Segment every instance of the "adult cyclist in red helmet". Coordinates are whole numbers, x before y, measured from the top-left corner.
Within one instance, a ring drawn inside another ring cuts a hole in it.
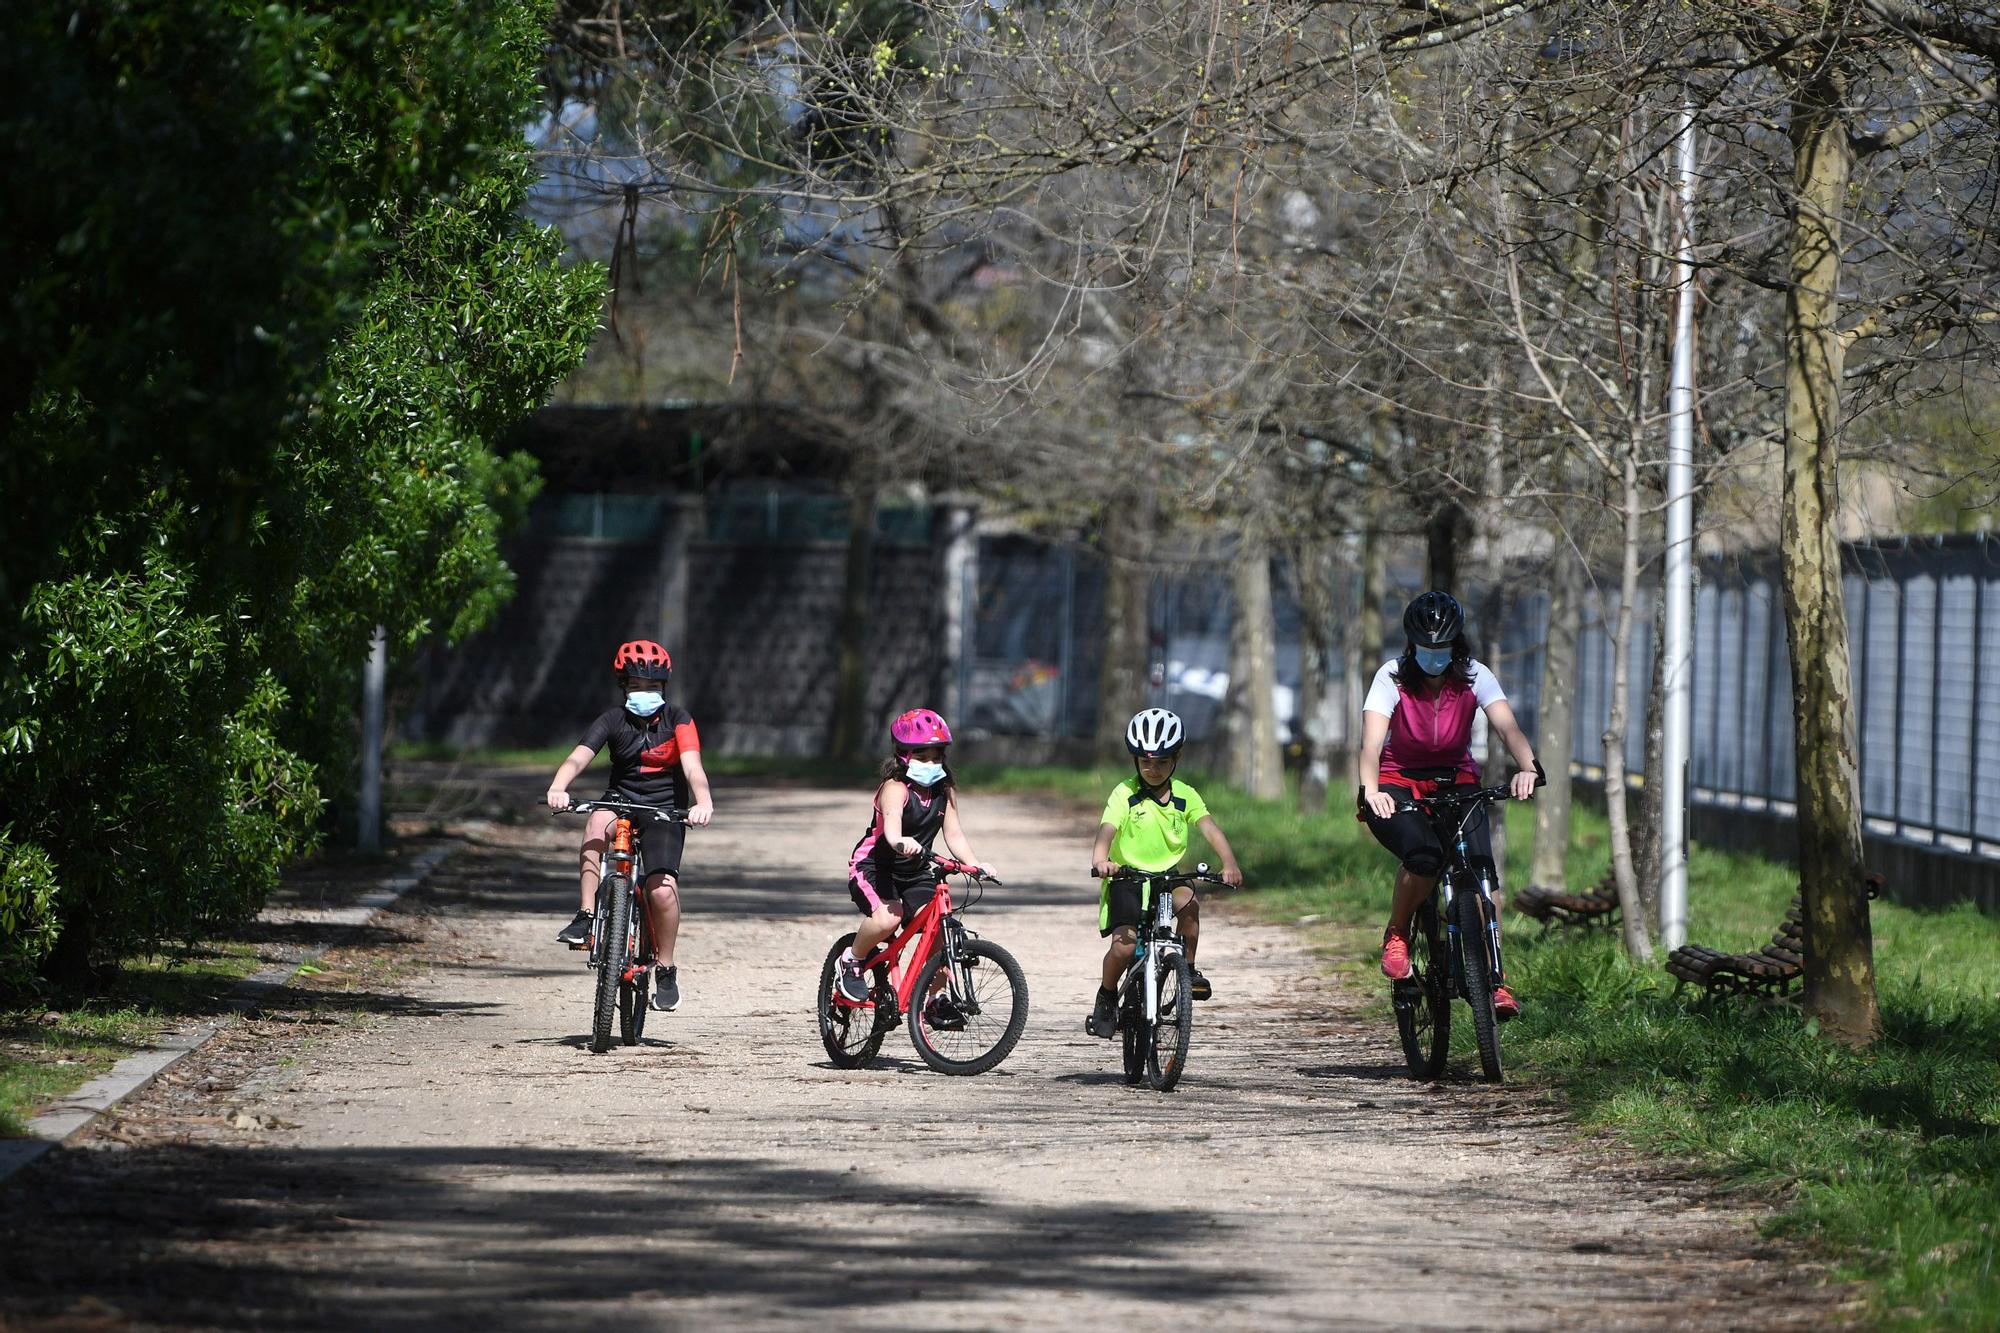
[[[698,827],[711,821],[713,807],[695,723],[686,709],[666,703],[662,689],[672,676],[671,657],[661,645],[646,639],[621,644],[614,656],[613,671],[624,697],[622,705],[600,714],[554,775],[545,799],[553,810],[570,806],[569,784],[590,764],[599,750],[610,746],[612,768],[606,798],[687,809],[687,822]],[[651,1006],[671,1012],[680,1002],[675,952],[680,916],[678,877],[685,836],[683,825],[648,821],[640,827],[641,852],[647,873],[644,889],[657,958]],[[588,942],[601,866],[614,813],[597,810],[586,821],[579,866],[581,909],[557,937],[559,942],[579,948]]]
[[[857,1004],[868,996],[868,984],[858,964],[910,915],[927,903],[938,878],[919,858],[941,833],[953,858],[980,866],[959,822],[955,783],[944,759],[952,736],[944,719],[932,710],[919,708],[902,713],[891,725],[892,752],[882,765],[870,823],[849,857],[848,885],[851,898],[865,918],[851,947],[844,951],[837,968],[836,984],[842,995]],[[963,1025],[962,1016],[933,1011],[933,1026]],[[938,997],[933,1004],[949,1005],[949,997]]]
[[[1380,666],[1363,705],[1357,816],[1400,862],[1382,953],[1381,970],[1394,981],[1410,976],[1408,930],[1412,917],[1431,891],[1446,862],[1445,852],[1427,819],[1411,807],[1410,799],[1449,785],[1481,782],[1481,769],[1470,748],[1475,716],[1482,709],[1520,768],[1509,784],[1514,799],[1528,800],[1536,785],[1539,765],[1492,670],[1473,658],[1460,604],[1448,593],[1434,589],[1415,598],[1405,611],[1406,646],[1402,654]],[[1472,856],[1491,860],[1490,836],[1483,820],[1467,839]],[[1495,1015],[1507,1020],[1518,1014],[1518,1004],[1504,984],[1495,985]]]

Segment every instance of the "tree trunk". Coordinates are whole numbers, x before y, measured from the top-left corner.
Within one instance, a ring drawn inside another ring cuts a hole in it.
[[[1654,595],[1653,650],[1645,722],[1643,781],[1639,804],[1639,822],[1635,842],[1635,869],[1642,908],[1654,929],[1658,929],[1662,867],[1662,796],[1664,777],[1664,660],[1665,597]]]
[[[844,569],[843,591],[837,626],[836,704],[827,749],[828,756],[836,760],[857,760],[865,756],[867,731],[866,706],[866,652],[869,583],[873,563],[875,487],[858,484],[850,496],[849,530]]]
[[[1633,958],[1647,962],[1652,956],[1650,924],[1639,900],[1629,817],[1624,749],[1628,725],[1631,641],[1638,582],[1638,549],[1641,519],[1641,500],[1638,472],[1639,435],[1636,429],[1628,433],[1623,453],[1622,479],[1623,539],[1621,546],[1620,600],[1612,636],[1613,670],[1609,719],[1603,736],[1606,803],[1614,877],[1620,906],[1626,948]]]
[[[1542,675],[1535,747],[1547,776],[1535,802],[1535,845],[1529,883],[1553,887],[1567,887],[1566,865],[1569,840],[1574,713],[1580,602],[1583,593],[1582,564],[1565,542],[1558,542],[1549,587],[1549,620]]]
[[[1505,527],[1503,509],[1505,491],[1504,448],[1504,424],[1500,414],[1502,400],[1500,371],[1496,365],[1488,374],[1488,418],[1484,449],[1482,485],[1476,512],[1478,529],[1474,555],[1486,580],[1479,616],[1479,636],[1485,646],[1481,657],[1498,676],[1501,672],[1503,626],[1512,609],[1511,580],[1504,577],[1502,544]],[[1505,782],[1512,759],[1498,730],[1488,726],[1483,778],[1489,786]],[[1490,808],[1490,839],[1495,868],[1504,883],[1508,848],[1507,805]]]
[[[1343,619],[1341,627],[1344,681],[1343,700],[1343,743],[1333,769],[1338,783],[1359,787],[1358,758],[1363,703],[1381,654],[1380,608],[1386,585],[1386,544],[1380,532],[1387,505],[1387,491],[1377,485],[1368,491],[1358,557],[1359,571],[1353,613]]]
[[[1226,705],[1229,779],[1247,793],[1260,798],[1279,798],[1284,792],[1274,706],[1275,654],[1269,548],[1262,537],[1245,534],[1239,541],[1232,577],[1234,604],[1232,619],[1230,675]]]
[[[1104,647],[1098,685],[1094,751],[1099,763],[1122,768],[1129,760],[1123,735],[1131,715],[1145,706],[1149,660],[1150,570],[1147,561],[1153,518],[1141,496],[1118,496],[1107,507],[1103,529],[1105,568]]]
[[[1786,303],[1786,379],[1781,541],[1788,646],[1793,674],[1799,864],[1804,905],[1805,1003],[1825,1031],[1841,1040],[1866,1044],[1879,1033],[1869,914],[1863,879],[1863,853],[1840,547],[1838,539],[1838,456],[1842,427],[1839,393],[1845,352],[1838,327],[1842,217],[1853,164],[1838,75],[1824,60],[1794,67],[1790,132],[1794,150],[1795,209],[1790,238],[1790,282]]]
[[[1426,525],[1426,588],[1456,593],[1458,586],[1458,555],[1466,524],[1466,513],[1456,501],[1448,499],[1441,502]]]
[[[1340,625],[1336,618],[1337,588],[1340,570],[1329,542],[1310,537],[1293,544],[1289,560],[1301,616],[1301,652],[1300,685],[1295,707],[1294,732],[1302,754],[1297,801],[1303,813],[1317,813],[1324,808],[1330,782],[1334,695],[1329,679],[1331,662],[1339,648]]]

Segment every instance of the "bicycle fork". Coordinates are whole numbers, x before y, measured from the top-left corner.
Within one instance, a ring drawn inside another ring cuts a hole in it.
[[[1476,892],[1487,909],[1482,911],[1481,918],[1484,923],[1486,938],[1482,943],[1487,951],[1492,985],[1502,985],[1503,971],[1498,913],[1489,909],[1494,900],[1494,886],[1488,873],[1481,868],[1469,891]],[[1460,995],[1470,999],[1460,949],[1471,946],[1473,942],[1459,939],[1459,927],[1452,906],[1456,893],[1453,875],[1449,867],[1440,881],[1446,931],[1450,943],[1454,986]],[[1454,846],[1457,865],[1469,865],[1470,857],[1467,842],[1461,837]]]

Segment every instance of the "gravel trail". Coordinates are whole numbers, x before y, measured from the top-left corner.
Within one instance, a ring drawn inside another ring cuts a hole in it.
[[[52,1155],[1,1190],[0,1329],[163,1327],[571,1330],[592,1319],[630,1328],[1286,1328],[1822,1328],[1847,1308],[1816,1270],[1755,1236],[1755,1218],[1695,1181],[1577,1143],[1556,1106],[1531,1088],[1409,1082],[1391,1031],[1331,980],[1295,933],[1218,909],[1205,918],[1202,961],[1217,997],[1200,1008],[1185,1083],[1169,1096],[1123,1086],[1116,1049],[1081,1030],[1101,952],[1086,867],[1091,818],[1046,800],[969,794],[966,829],[1006,880],[967,919],[1024,963],[1032,996],[1028,1033],[1000,1069],[971,1079],[932,1074],[897,1031],[869,1070],[834,1070],[816,1040],[811,995],[825,946],[852,923],[840,870],[867,813],[865,792],[724,784],[718,824],[689,836],[680,1012],[652,1015],[642,1047],[588,1054],[589,974],[551,940],[572,902],[575,826],[535,815],[475,832],[431,886],[257,1018],[237,1025],[75,1147]],[[540,777],[526,774],[491,788],[492,801],[526,810]]]

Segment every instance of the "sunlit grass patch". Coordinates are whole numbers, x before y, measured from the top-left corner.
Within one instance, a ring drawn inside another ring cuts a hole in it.
[[[121,1058],[139,1051],[174,1023],[221,1012],[228,989],[260,965],[254,945],[222,941],[175,955],[157,955],[123,961],[105,995],[85,1001],[16,1002],[0,1010],[0,1138],[25,1136],[29,1120],[44,1107],[110,1069]]]

